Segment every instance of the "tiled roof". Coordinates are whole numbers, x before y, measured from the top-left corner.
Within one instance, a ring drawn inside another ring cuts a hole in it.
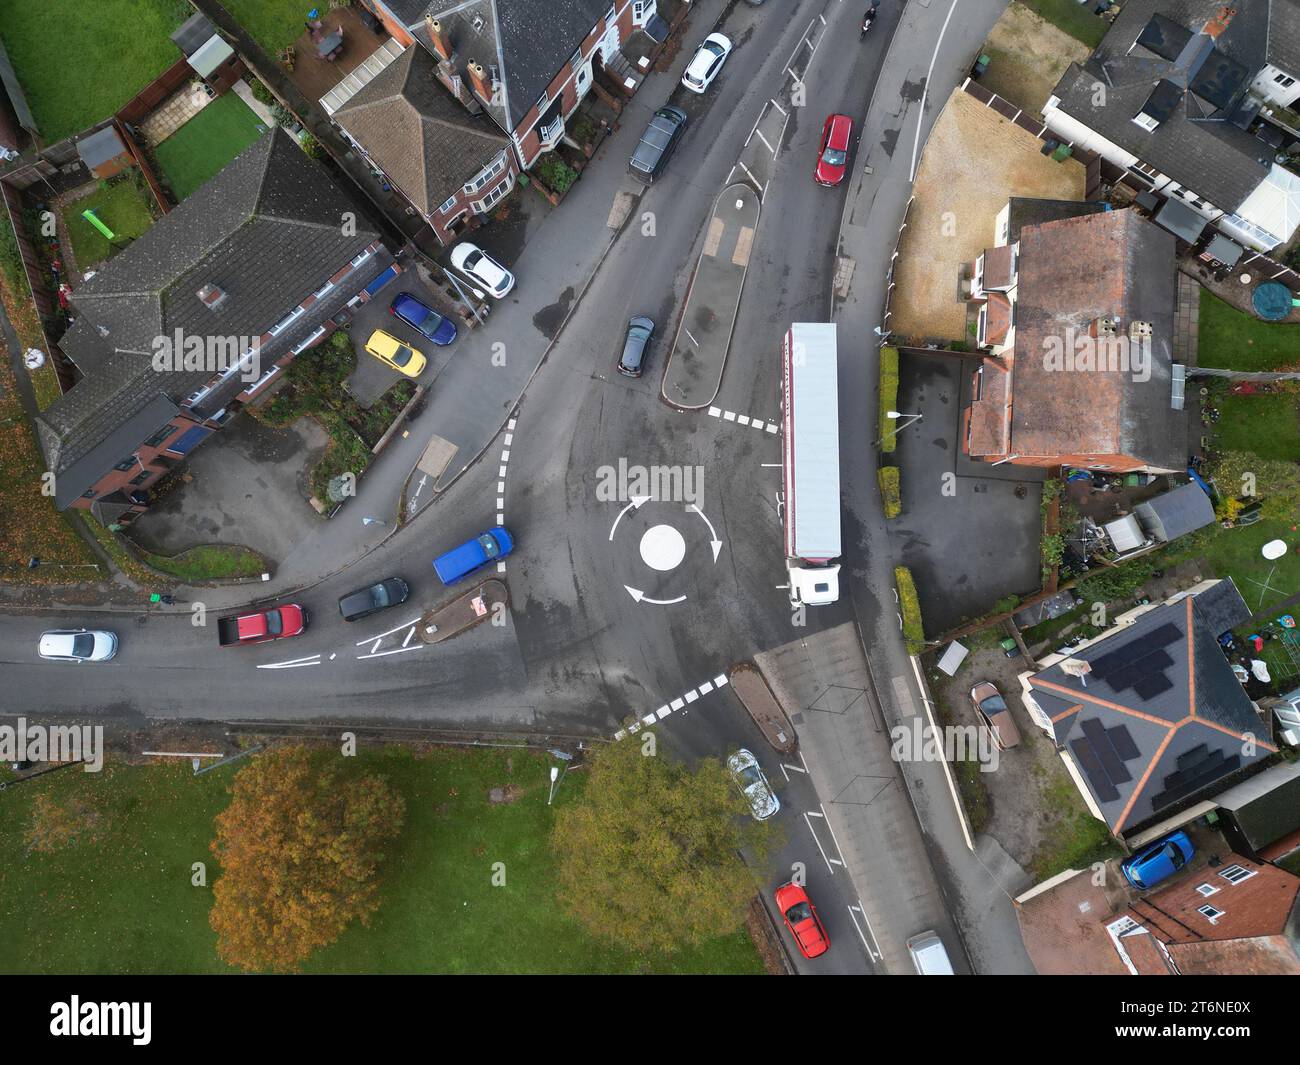
[[[1154,468],[1181,469],[1186,459],[1185,425],[1172,408],[1172,344],[1176,289],[1173,238],[1129,209],[1066,219],[1021,229],[1012,387],[1014,401],[1011,446],[1019,454],[1033,456],[1121,454],[1131,456]],[[1119,333],[1125,336],[1132,322],[1150,323],[1153,335],[1140,349],[1149,354],[1149,377],[1125,364],[1120,369],[1066,370],[1048,357],[1053,351],[1072,350],[1074,340],[1087,335],[1091,322],[1101,317],[1119,318]]]
[[[970,454],[978,456],[1006,454],[1009,444],[1009,422],[1007,406],[1007,395],[1009,374],[1004,365],[994,358],[983,361],[980,398],[971,404],[969,443]]]
[[[1055,738],[1079,766],[1097,805],[1115,832],[1128,832],[1183,803],[1211,792],[1215,784],[1277,750],[1261,738],[1266,728],[1216,642],[1215,623],[1207,623],[1196,610],[1194,596],[1163,604],[1141,615],[1132,624],[1070,656],[1092,666],[1083,679],[1065,671],[1059,661],[1028,680],[1036,701],[1052,721]],[[1243,742],[1248,733],[1256,739],[1253,747]]]
[[[354,202],[279,128],[267,134],[108,263],[73,293],[77,322],[66,336],[67,350],[86,376],[41,415],[38,425],[48,462],[61,481],[75,467],[89,477],[89,467],[78,462],[97,450],[124,423],[161,394],[176,405],[208,382],[211,371],[155,371],[151,363],[156,338],[182,336],[256,337],[263,334],[378,237]],[[261,349],[261,364],[269,366],[328,317],[323,302]],[[209,282],[227,293],[216,309],[205,306],[196,293]],[[69,477],[67,493],[76,487]]]
[[[485,118],[472,116],[436,80],[436,61],[424,48],[412,45],[338,109],[333,117],[365,150],[369,156],[425,215],[429,215],[461,188],[464,181],[486,166],[509,145],[505,136]]]
[[[383,0],[425,46],[432,47],[425,20],[427,16],[438,19],[450,37],[461,76],[467,79],[466,66],[472,60],[499,72],[505,89],[502,107],[488,107],[504,130],[513,131],[608,9],[612,0],[471,0],[457,4],[451,0]]]

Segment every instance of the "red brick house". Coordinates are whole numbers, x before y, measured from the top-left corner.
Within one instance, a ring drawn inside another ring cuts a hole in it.
[[[486,213],[515,186],[519,172],[527,170],[565,138],[567,123],[602,69],[623,65],[619,50],[638,32],[658,19],[654,0],[361,0],[393,36],[391,41],[320,102],[349,137],[428,222],[441,242],[450,243],[471,217]],[[420,127],[423,135],[405,145],[393,131],[401,123]],[[425,90],[435,79],[448,97],[439,102]],[[412,47],[426,51],[419,60],[406,54]],[[462,111],[458,117],[446,104],[451,101]]]
[[[976,307],[976,345],[987,354],[973,372],[961,437],[965,453],[985,461],[1054,468],[1066,465],[1106,471],[1172,472],[1186,467],[1187,429],[1173,359],[1176,278],[1174,238],[1130,210],[1110,211],[1104,205],[1053,201],[1013,200],[998,218],[995,242],[970,267],[970,299]]]

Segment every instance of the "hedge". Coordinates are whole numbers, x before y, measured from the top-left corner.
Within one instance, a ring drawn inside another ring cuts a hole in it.
[[[903,633],[909,654],[916,655],[921,653],[926,645],[919,601],[913,578],[908,567],[898,565],[895,569],[895,578],[903,624]]]
[[[893,419],[887,418],[887,412],[897,409],[899,381],[899,354],[897,349],[887,345],[880,350],[879,415],[878,436],[880,440],[880,452],[891,453],[896,449],[897,436]]]
[[[879,485],[886,519],[895,518],[901,514],[900,471],[896,466],[880,467],[877,472]]]

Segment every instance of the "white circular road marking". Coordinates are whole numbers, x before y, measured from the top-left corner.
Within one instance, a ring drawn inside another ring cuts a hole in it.
[[[642,560],[653,569],[664,572],[674,569],[681,563],[685,555],[686,547],[684,538],[680,532],[672,526],[660,524],[652,527],[643,534],[639,547]]]

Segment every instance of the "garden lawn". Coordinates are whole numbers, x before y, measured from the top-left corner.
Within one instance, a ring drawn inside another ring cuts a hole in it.
[[[1300,461],[1300,393],[1286,393],[1239,395],[1224,392],[1214,398],[1221,416],[1213,428],[1216,445],[1221,450],[1251,452],[1263,458]]]
[[[154,220],[151,211],[150,193],[136,186],[133,179],[138,171],[125,171],[123,178],[110,186],[102,186],[94,192],[64,207],[63,214],[77,265],[83,272],[101,263],[150,228]],[[112,244],[81,213],[90,209],[117,237]]]
[[[222,0],[224,7],[258,43],[272,59],[280,49],[292,44],[304,31],[307,13],[314,6],[301,0]],[[315,5],[323,11],[328,7],[324,3]]]
[[[1094,49],[1099,44],[1108,28],[1108,24],[1092,13],[1093,3],[1081,4],[1074,0],[1022,0],[1023,4],[1069,35]]]
[[[268,130],[260,118],[233,92],[228,92],[210,103],[187,123],[156,147],[155,154],[159,165],[178,200],[183,200],[209,180]]]
[[[95,0],[93,7],[84,0],[45,0],[41,3],[6,2],[0,6],[0,34],[46,144],[53,144],[111,115],[181,56],[169,36],[193,10],[183,0]]]
[[[1269,609],[1300,590],[1300,556],[1295,549],[1300,543],[1300,534],[1292,528],[1299,522],[1265,518],[1251,525],[1226,530],[1212,525],[1172,544],[1162,556],[1166,567],[1186,558],[1205,558],[1216,577],[1231,577],[1250,610],[1255,613]],[[1274,562],[1264,559],[1259,549],[1272,539],[1283,539],[1292,550]]]
[[[267,565],[264,559],[256,552],[244,547],[220,545],[207,545],[193,548],[173,556],[163,556],[141,550],[140,554],[148,565],[171,575],[186,583],[254,577],[266,571]]]
[[[1202,366],[1256,372],[1300,368],[1300,324],[1270,323],[1238,310],[1203,288],[1200,296],[1197,363]]]
[[[554,807],[546,806],[549,760],[526,751],[439,749],[420,755],[396,747],[362,752],[351,764],[357,772],[381,772],[406,800],[406,825],[385,867],[380,908],[367,927],[354,925],[334,944],[307,961],[307,972],[758,973],[763,970],[756,950],[744,929],[681,954],[660,957],[596,942],[556,902],[555,864],[548,842]],[[231,972],[215,954],[216,938],[207,921],[218,865],[208,849],[214,816],[229,802],[225,792],[237,765],[194,777],[188,765],[116,766],[110,759],[101,775],[68,770],[0,792],[0,941],[25,945],[7,958],[12,972]],[[34,794],[44,788],[90,794],[105,826],[100,838],[52,855],[27,853],[24,838]],[[579,770],[562,779],[555,803],[573,802],[585,779]],[[511,803],[488,803],[489,788],[514,784],[519,789]],[[207,887],[190,886],[192,862],[207,864]],[[492,886],[494,864],[502,863],[505,885]]]

